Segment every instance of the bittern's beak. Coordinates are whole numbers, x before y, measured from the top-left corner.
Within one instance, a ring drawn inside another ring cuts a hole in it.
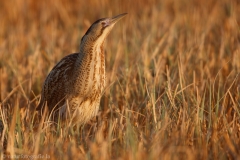
[[[122,13],[124,14],[121,14],[111,18],[108,18],[106,22],[105,27],[113,25],[122,18],[128,14],[126,13]]]

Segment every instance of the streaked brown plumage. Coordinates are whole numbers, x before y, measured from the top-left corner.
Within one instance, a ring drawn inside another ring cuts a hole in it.
[[[65,119],[70,117],[71,122],[81,124],[85,123],[98,113],[99,106],[101,95],[105,86],[105,59],[103,49],[103,44],[105,39],[117,21],[127,14],[125,13],[111,18],[106,18],[100,19],[93,23],[81,40],[80,49],[79,53],[71,54],[65,57],[61,60],[57,64],[51,71],[47,77],[44,83],[42,88],[41,99],[37,109],[42,110],[46,106],[48,107],[48,111],[53,112],[58,115]]]

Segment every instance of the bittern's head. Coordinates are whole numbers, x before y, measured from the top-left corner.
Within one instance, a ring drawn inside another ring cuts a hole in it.
[[[82,38],[82,43],[85,42],[92,42],[102,44],[109,33],[112,29],[116,22],[118,21],[126,15],[128,13],[124,13],[122,14],[121,14],[111,18],[106,18],[100,19],[94,22]]]

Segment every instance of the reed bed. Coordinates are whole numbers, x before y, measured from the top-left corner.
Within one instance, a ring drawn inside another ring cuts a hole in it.
[[[120,159],[240,159],[240,4],[238,0],[167,0],[129,1],[93,0],[89,1],[75,0],[70,1],[58,0],[49,1],[45,0],[38,1],[30,0],[9,0],[0,2],[0,122],[1,138],[0,153],[1,159],[6,158],[23,159],[27,158],[42,159]],[[83,126],[71,127],[62,127],[43,119],[37,129],[34,129],[35,109],[38,103],[43,82],[51,69],[60,59],[71,53],[78,52],[79,45],[81,38],[92,23],[100,18],[113,16],[125,12],[129,14],[115,26],[105,43],[107,86],[101,101],[99,115]]]

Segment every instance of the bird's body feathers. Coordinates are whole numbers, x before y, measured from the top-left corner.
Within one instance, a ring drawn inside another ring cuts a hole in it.
[[[111,18],[101,19],[93,23],[81,40],[80,49],[79,53],[70,54],[59,61],[55,67],[51,71],[47,77],[43,85],[42,89],[40,102],[37,108],[39,110],[43,110],[44,107],[47,106],[49,111],[53,114],[53,117],[60,116],[64,119],[70,119],[74,123],[82,124],[88,121],[97,114],[99,108],[100,100],[103,90],[105,86],[105,59],[103,49],[103,44],[105,39],[114,25],[119,19],[126,14],[124,14]]]

